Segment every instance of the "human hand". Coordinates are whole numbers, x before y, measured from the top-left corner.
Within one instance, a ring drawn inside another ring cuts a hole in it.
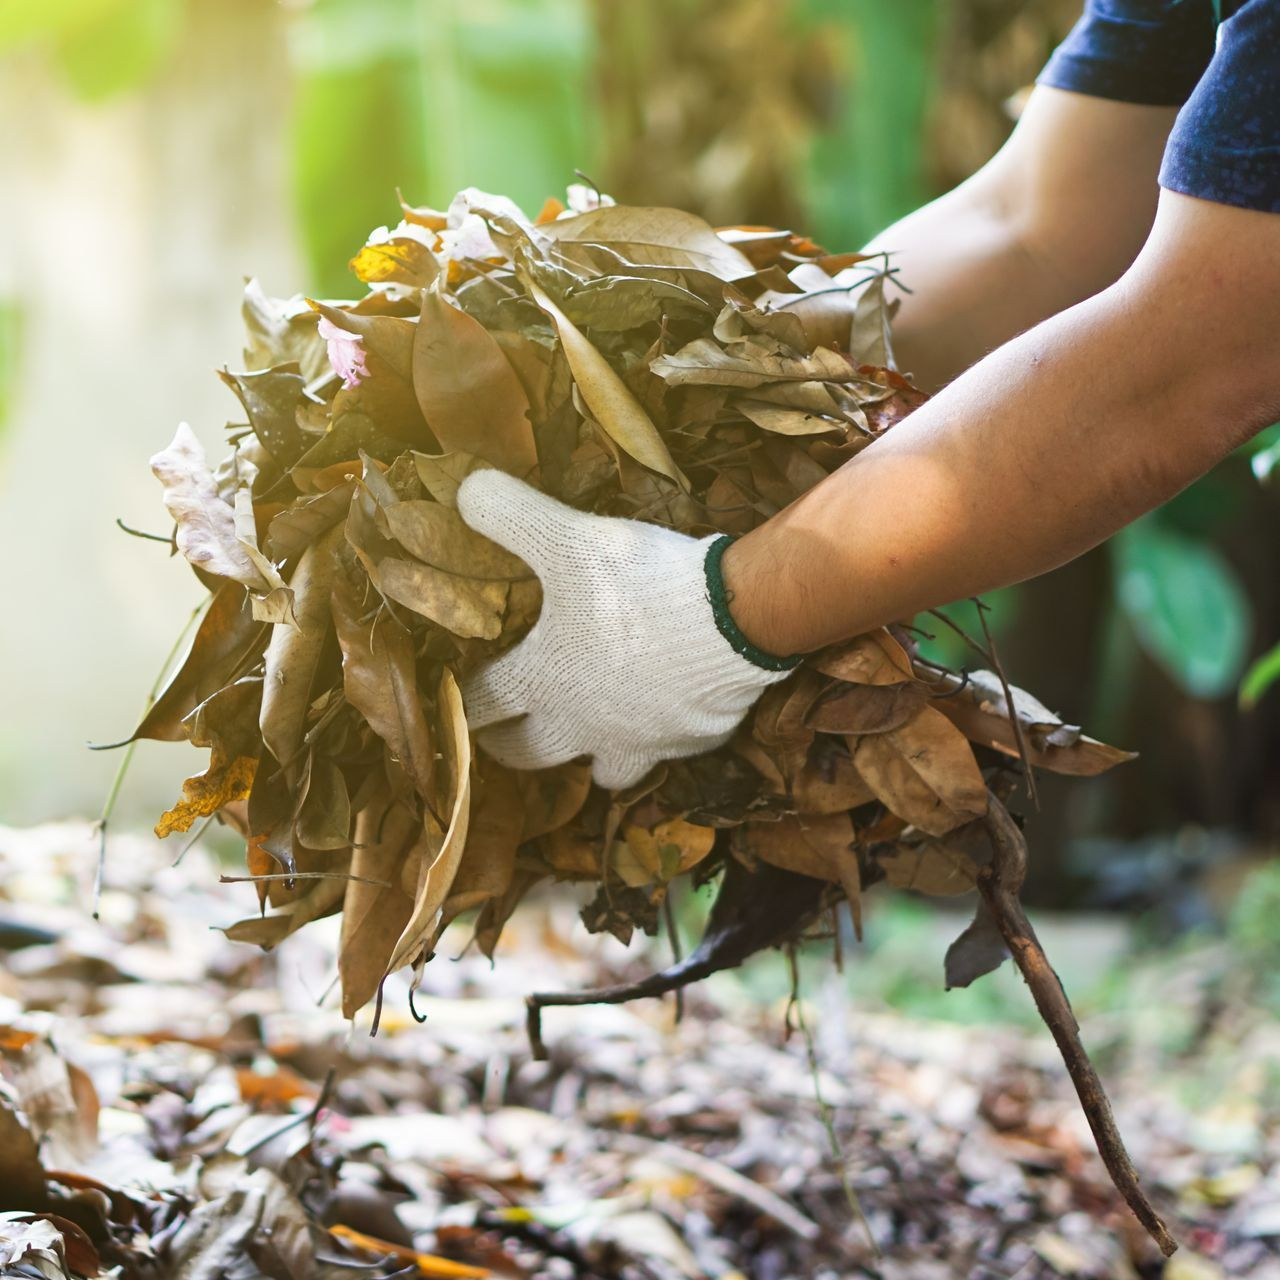
[[[659,760],[700,754],[724,744],[764,688],[784,678],[800,659],[780,659],[756,650],[737,630],[728,612],[718,562],[729,538],[696,539],[653,524],[580,512],[495,469],[470,474],[458,490],[458,510],[469,525],[527,562],[543,584],[541,616],[521,643],[471,676],[462,687],[468,719],[486,753],[513,769],[540,769],[590,754],[595,782],[617,790],[639,781]]]

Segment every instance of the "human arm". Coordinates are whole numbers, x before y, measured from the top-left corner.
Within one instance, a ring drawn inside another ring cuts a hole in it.
[[[726,741],[755,698],[787,669],[769,656],[803,653],[926,609],[1041,572],[1078,554],[1180,489],[1280,411],[1280,217],[1166,193],[1149,243],[1121,281],[1000,348],[776,516],[731,545],[720,562],[730,598],[719,595],[711,539],[696,540],[652,524],[577,512],[502,472],[475,472],[459,488],[458,508],[466,521],[528,562],[543,584],[543,610],[528,637],[463,684],[468,717],[486,751],[511,768],[537,769],[589,754],[600,785],[619,789],[638,781],[657,760],[706,752]]]
[[[888,252],[901,284],[912,292],[899,292],[893,339],[898,362],[925,390],[937,390],[987,353],[1032,326],[1114,283],[1133,262],[1151,227],[1157,201],[1156,173],[1176,109],[1109,100],[1037,85],[1007,143],[986,165],[960,186],[882,231],[865,248],[866,253]]]
[[[774,518],[733,545],[723,563],[735,620],[754,644],[776,653],[804,652],[919,611],[1034,576],[1074,557],[1176,493],[1280,413],[1280,216],[1164,192],[1151,235],[1134,264],[1115,284],[1020,336],[983,359],[888,434]]]
[[[562,539],[567,552],[543,577],[577,616],[554,643],[520,646],[479,674],[481,722],[496,726],[495,754],[525,768],[554,763],[603,739],[627,781],[640,777],[636,761],[692,754],[724,741],[724,723],[745,711],[753,695],[736,657],[756,665],[756,693],[777,673],[757,651],[802,652],[948,601],[1041,572],[1078,554],[1186,485],[1280,412],[1280,122],[1273,52],[1280,34],[1280,7],[1271,0],[1247,0],[1221,27],[1212,64],[1176,121],[1160,171],[1161,199],[1153,230],[1133,265],[1116,282],[995,351],[853,461],[731,548],[720,563],[737,598],[726,609],[708,558],[705,593],[691,569],[699,546],[684,547],[679,575],[646,573],[663,558],[635,540],[636,562],[648,586],[629,595],[588,536]],[[1209,55],[1192,44],[1184,59],[1158,60],[1156,80],[1132,85],[1130,58],[1114,56],[1126,32],[1150,33],[1111,0],[1098,49],[1068,41],[1064,76],[1109,95],[1133,87],[1149,102],[1180,102]],[[696,664],[652,616],[654,607],[686,618],[698,635]],[[608,661],[589,697],[581,689],[583,637]],[[689,711],[711,705],[720,720],[716,733],[690,729]],[[1189,24],[1206,22],[1207,8],[1175,6]],[[628,700],[644,707],[644,719],[617,714]]]

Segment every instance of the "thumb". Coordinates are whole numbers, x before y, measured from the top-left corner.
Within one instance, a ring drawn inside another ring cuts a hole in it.
[[[545,578],[547,570],[558,565],[574,542],[573,531],[582,514],[515,477],[496,469],[474,471],[464,479],[457,492],[457,509],[467,525],[524,560],[540,578]]]

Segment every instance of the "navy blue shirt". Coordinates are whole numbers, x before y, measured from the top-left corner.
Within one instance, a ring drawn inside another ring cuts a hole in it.
[[[1159,178],[1162,187],[1190,196],[1280,214],[1280,0],[1152,0],[1087,0],[1085,13],[1037,79],[1043,85],[1121,102],[1181,107],[1167,144]]]

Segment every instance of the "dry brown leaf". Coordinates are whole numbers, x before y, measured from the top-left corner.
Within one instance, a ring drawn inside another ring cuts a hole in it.
[[[786,815],[777,821],[750,822],[735,830],[735,838],[747,854],[786,870],[842,884],[849,873],[846,862],[858,859],[854,847],[854,827],[847,813],[825,815]]]
[[[330,593],[336,567],[335,550],[343,536],[341,525],[330,530],[302,554],[291,580],[297,624],[275,623],[267,646],[260,723],[263,742],[285,770],[294,770],[302,741],[314,678],[331,624]]]
[[[523,803],[524,820],[521,841],[528,841],[566,826],[581,810],[591,790],[591,765],[585,761],[572,761],[543,770],[521,772],[517,776]]]
[[[987,788],[968,742],[940,712],[926,705],[902,728],[884,733],[849,739],[849,747],[857,769],[876,796],[894,814],[932,835],[943,835],[963,823],[982,816],[987,808]]]
[[[413,384],[422,413],[444,450],[464,450],[520,477],[526,476],[536,468],[538,459],[525,391],[498,343],[479,322],[445,300],[437,288],[424,291],[418,331],[413,343]]]
[[[441,570],[475,581],[507,581],[533,577],[532,571],[520,559],[489,539],[473,531],[457,512],[435,501],[416,500],[399,502],[381,509],[378,518],[385,522],[387,533],[414,557]]]
[[[331,913],[341,903],[347,880],[342,874],[300,882],[307,886],[298,896],[270,915],[246,918],[222,930],[230,940],[252,943],[265,948],[276,946],[291,934],[314,920]]]
[[[805,815],[843,813],[876,799],[875,795],[859,772],[842,744],[819,739],[810,749],[803,766],[791,776],[790,799],[796,810]]]
[[[538,846],[547,864],[558,878],[581,879],[597,879],[601,877],[603,862],[598,838],[594,838],[575,826],[566,826],[551,831],[538,842]]]
[[[514,876],[517,850],[522,840],[525,818],[521,788],[516,774],[489,759],[479,761],[474,781],[473,810],[464,851],[443,910],[445,921],[506,893]]]
[[[386,742],[389,750],[423,799],[434,796],[434,755],[432,739],[417,681],[416,658],[411,634],[385,610],[378,609],[371,620],[364,621],[353,584],[342,574],[335,579],[332,603],[337,636],[342,655],[343,687],[347,701],[360,713],[376,734]]]
[[[462,481],[474,470],[485,465],[473,454],[458,450],[438,455],[415,452],[413,456],[419,478],[430,495],[439,503],[450,508],[456,508],[456,492]]]
[[[895,888],[914,891],[933,896],[953,896],[967,892],[975,887],[978,868],[960,842],[951,838],[914,843],[902,843],[877,853],[876,860],[884,871],[887,882]]]
[[[754,273],[752,261],[716,234],[708,223],[682,210],[617,205],[592,210],[576,216],[551,222],[538,228],[541,235],[554,241],[567,254],[575,244],[606,246],[630,264],[697,269],[729,282]]]
[[[447,668],[442,672],[437,702],[446,745],[450,780],[451,801],[448,828],[439,835],[438,845],[419,878],[412,914],[395,947],[388,968],[393,970],[413,960],[433,931],[437,916],[447,898],[466,843],[471,804],[471,744],[460,690],[454,675]]]
[[[1093,777],[1137,756],[1086,736],[1075,726],[1067,725],[1026,692],[1014,686],[1012,690],[1018,710],[1027,757],[1032,764],[1060,774]],[[1008,713],[1008,705],[997,677],[991,672],[973,672],[964,687],[952,695],[938,698],[935,705],[967,738],[1014,758],[1021,754]]]
[[[457,636],[495,639],[500,633],[510,585],[505,581],[474,581],[435,568],[419,561],[388,556],[377,563],[375,580],[386,597],[427,618]]]
[[[131,737],[164,740],[179,740],[189,737],[190,726],[183,722],[198,706],[224,686],[239,667],[246,665],[253,652],[265,642],[267,628],[254,620],[247,606],[246,589],[238,583],[228,582],[219,587],[213,596],[183,662]]]
[[[919,684],[886,685],[838,685],[813,706],[808,716],[808,724],[817,731],[857,736],[885,732],[900,728],[915,715],[926,698]]]
[[[687,482],[674,461],[661,435],[634,395],[606,360],[539,285],[529,280],[529,294],[555,325],[577,386],[592,415],[611,439],[637,461],[687,487]]]
[[[857,684],[878,685],[891,685],[914,679],[914,674],[909,654],[885,628],[856,637],[852,640],[824,651],[812,660],[812,667],[823,674],[839,680]]]
[[[338,960],[344,1016],[350,1018],[373,997],[387,972],[392,951],[413,911],[413,899],[400,885],[400,873],[414,845],[425,838],[420,817],[403,805],[394,803],[386,790],[357,816],[351,864],[352,879],[345,886]]]

